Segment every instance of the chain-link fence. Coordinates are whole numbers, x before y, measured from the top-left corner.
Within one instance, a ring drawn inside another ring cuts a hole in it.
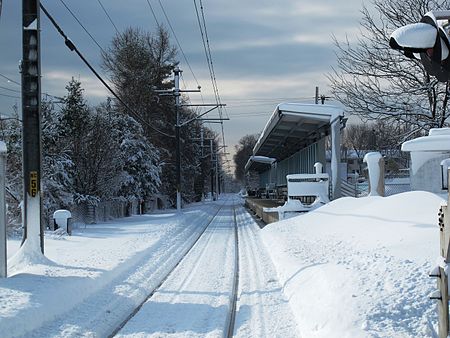
[[[403,176],[385,176],[385,196],[389,196],[409,191],[411,191],[410,181],[409,177]],[[368,196],[369,192],[369,184],[367,181],[359,182],[347,182],[343,181],[341,182],[343,196],[358,197],[363,197]]]

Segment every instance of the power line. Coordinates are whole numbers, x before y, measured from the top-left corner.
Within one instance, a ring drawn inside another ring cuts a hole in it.
[[[199,25],[201,35],[206,57],[208,66],[210,72],[210,76],[217,105],[222,103],[221,102],[217,84],[212,57],[207,30],[206,21],[203,6],[202,0],[199,0],[200,4],[201,15],[202,19],[200,21],[200,16],[198,10],[196,0],[194,0],[194,4]],[[225,139],[223,123],[221,123],[221,128],[223,144],[225,147]],[[222,110],[220,106],[218,110],[219,112],[219,117],[222,118]]]
[[[167,15],[161,0],[158,0],[160,6],[168,24],[171,31],[183,56],[184,59],[197,85],[198,87],[199,85],[199,83],[196,77],[188,60],[185,54],[177,37],[169,19]]]
[[[0,74],[0,78],[1,77],[7,80],[7,81],[15,84],[20,86],[22,85],[18,82],[2,74]]]
[[[100,0],[97,0],[99,4],[103,10],[110,22],[112,24],[118,35],[120,35],[120,33],[118,29],[110,16]]]
[[[69,12],[72,16],[83,29],[88,35],[91,39],[99,48],[103,53],[105,53],[104,49],[101,46],[97,41],[90,33],[81,22],[78,18],[66,4],[63,0],[60,0],[60,1]]]
[[[13,92],[21,93],[21,91],[19,90],[11,89],[6,87],[0,86],[0,89],[2,89]]]
[[[153,8],[149,0],[147,0],[148,5],[150,9],[154,19],[157,25],[157,26],[161,26],[160,25],[158,21]]]
[[[133,109],[119,97],[116,93],[105,81],[99,74],[90,64],[85,58],[56,22],[54,18],[51,16],[42,3],[40,3],[40,7],[59,33],[64,38],[66,46],[72,51],[74,51],[82,60],[85,64],[93,73],[108,90],[125,108],[136,120],[147,126],[151,129],[165,136],[173,138],[174,136],[166,133],[156,128],[146,121]]]
[[[15,96],[6,94],[0,93],[0,97],[1,96],[12,98],[21,99],[21,97],[19,96]]]

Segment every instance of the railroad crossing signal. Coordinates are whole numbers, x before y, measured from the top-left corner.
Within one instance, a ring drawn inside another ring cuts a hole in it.
[[[395,30],[391,35],[389,44],[391,48],[401,50],[409,58],[420,60],[428,74],[435,76],[441,82],[446,82],[450,80],[450,50],[449,27],[450,11],[430,11],[423,16],[420,22],[406,25]],[[442,23],[442,20],[447,20],[447,23]]]

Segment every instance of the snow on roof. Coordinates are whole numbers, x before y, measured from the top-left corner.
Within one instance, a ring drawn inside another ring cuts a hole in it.
[[[276,160],[277,159],[264,156],[251,156],[250,159],[254,162],[262,163],[271,164],[276,161]]]
[[[299,103],[295,103],[285,102],[278,105],[267,122],[253,150],[253,155],[261,155],[257,152],[261,152],[265,156],[267,151],[272,156],[277,155],[277,161],[300,149],[289,149],[287,142],[281,142],[280,139],[294,138],[305,137],[315,130],[319,130],[325,126],[330,124],[335,120],[344,115],[344,108],[332,105],[326,105]],[[266,143],[271,141],[275,144],[268,147],[270,150],[262,149]],[[281,147],[287,152],[282,156],[276,149],[276,148]]]
[[[417,138],[403,143],[401,150],[407,152],[421,151],[428,152],[426,151],[433,152],[450,151],[450,128],[434,128],[430,130],[429,135]]]
[[[248,172],[249,170],[262,171],[263,171],[267,169],[267,165],[271,165],[273,163],[277,161],[275,160],[277,159],[264,156],[250,156],[245,166],[245,172]],[[260,165],[255,165],[255,164],[259,164]]]

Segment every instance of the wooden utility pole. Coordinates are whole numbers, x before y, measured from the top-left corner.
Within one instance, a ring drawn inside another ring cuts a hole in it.
[[[41,218],[41,123],[40,109],[41,101],[41,89],[40,80],[41,76],[40,51],[40,0],[23,0],[23,54],[21,66],[22,92],[22,115],[23,162],[24,192],[24,236],[23,241],[29,240],[32,246],[40,246],[42,254],[44,252],[44,230]]]

